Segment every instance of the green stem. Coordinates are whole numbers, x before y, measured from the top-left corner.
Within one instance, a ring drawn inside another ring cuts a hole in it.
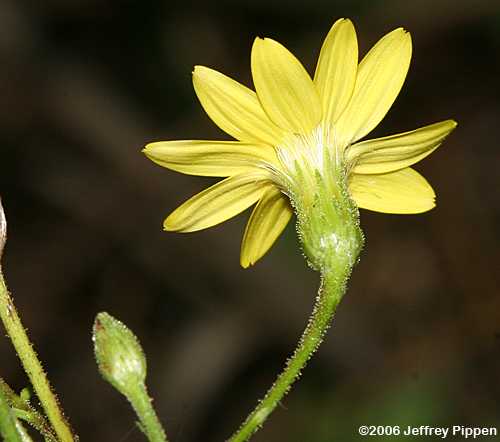
[[[14,408],[19,408],[24,409],[26,406],[26,402],[18,396],[2,378],[0,378],[0,390],[10,406]]]
[[[25,371],[28,376],[54,430],[61,442],[70,442],[74,440],[72,433],[55,396],[52,391],[48,380],[24,329],[6,285],[2,271],[1,261],[7,236],[7,224],[3,208],[0,199],[0,317],[12,342]]]
[[[3,275],[0,266],[0,316],[8,334],[20,359],[25,371],[29,378],[47,416],[61,442],[69,442],[74,440],[72,433],[60,407],[58,401],[51,388],[48,380],[40,362],[29,340],[25,330],[21,322],[5,283]]]
[[[0,434],[6,442],[22,442],[22,439],[16,427],[16,421],[14,416],[8,403],[7,399],[2,390],[0,390]]]
[[[57,439],[53,433],[52,429],[44,417],[26,400],[18,396],[1,377],[0,380],[0,391],[3,393],[12,409],[14,414],[18,419],[22,419],[33,427],[42,434],[47,442],[57,442]]]
[[[18,422],[22,420],[27,423],[40,432],[40,433],[44,438],[45,442],[58,442],[57,438],[53,435],[50,428],[48,429],[41,426],[38,419],[39,415],[34,415],[31,413],[21,409],[13,408],[14,415],[18,418]]]
[[[256,431],[261,427],[269,415],[276,407],[297,379],[310,358],[315,353],[323,339],[324,335],[330,324],[337,306],[345,290],[345,284],[339,284],[338,275],[328,274],[323,276],[322,282],[313,313],[297,347],[292,357],[288,361],[284,370],[262,400],[247,418],[241,427],[231,438],[230,442],[239,442],[246,441]],[[340,280],[344,281],[350,272],[350,269],[343,269]]]
[[[141,384],[134,388],[134,389],[128,396],[129,399],[140,421],[140,426],[143,431],[150,442],[168,442],[165,433],[153,407],[151,399],[148,394],[145,385]]]

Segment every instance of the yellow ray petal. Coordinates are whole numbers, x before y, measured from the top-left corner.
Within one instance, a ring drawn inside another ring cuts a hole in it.
[[[251,55],[251,66],[253,79],[259,100],[268,115],[278,126],[295,133],[307,133],[319,123],[322,114],[320,101],[314,85],[309,75],[299,61],[282,45],[271,39],[256,38],[253,45]]]
[[[240,213],[259,200],[266,189],[270,186],[265,173],[253,172],[227,178],[206,189],[189,199],[170,214],[164,222],[164,229],[169,231],[190,232],[207,228],[225,221]]]
[[[435,194],[432,188],[426,180],[417,172],[410,168],[405,168],[394,172],[376,175],[352,175],[349,185],[349,190],[353,199],[360,208],[386,213],[405,214],[421,213],[429,210],[435,207]]]
[[[287,225],[291,217],[293,212],[288,199],[280,190],[275,187],[270,187],[262,197],[254,209],[246,227],[242,243],[240,259],[241,266],[245,268],[256,263],[271,247]]]
[[[211,119],[224,131],[235,138],[241,141],[261,143],[276,145],[281,141],[284,135],[282,130],[272,123],[261,106],[255,92],[219,72],[203,66],[195,66],[193,73],[193,83],[195,91],[203,107]]]
[[[355,165],[352,172],[360,174],[376,174],[385,173],[401,169],[416,163],[434,151],[443,141],[450,132],[456,127],[457,123],[451,119],[441,122],[429,125],[412,131],[376,139],[364,141],[351,146],[347,151],[347,162]]]
[[[358,60],[358,47],[356,35],[354,27],[351,21],[347,19],[337,20],[329,32],[322,46],[314,78],[314,82],[318,91],[322,105],[324,121],[331,124],[335,123],[338,118],[345,108],[353,92],[356,76]]]
[[[355,88],[349,104],[337,122],[340,139],[344,145],[354,142],[366,135],[383,119],[395,100],[404,82],[410,63],[412,48],[410,34],[401,28],[398,28],[383,37],[368,53],[361,62],[358,68]]]
[[[259,145],[235,141],[217,141],[183,140],[181,141],[172,141],[156,142],[148,144],[143,151],[148,158],[163,167],[183,173],[193,175],[226,177],[254,170],[266,164],[275,164],[277,160],[274,149],[268,145]]]

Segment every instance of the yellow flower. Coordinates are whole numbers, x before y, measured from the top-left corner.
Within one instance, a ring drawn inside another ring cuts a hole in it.
[[[393,104],[404,82],[410,63],[412,48],[410,34],[400,27],[383,37],[358,64],[358,50],[355,30],[350,20],[340,19],[332,27],[323,44],[313,80],[299,61],[284,47],[274,40],[257,38],[252,47],[251,66],[255,92],[217,71],[197,65],[193,73],[194,89],[205,111],[218,126],[238,141],[200,141],[194,140],[155,142],[147,145],[144,152],[153,161],[164,167],[187,174],[226,178],[191,198],[175,210],[164,222],[164,230],[184,232],[196,231],[216,225],[238,214],[256,203],[243,236],[240,262],[243,267],[251,266],[266,253],[289,222],[293,212],[289,197],[298,189],[314,186],[314,173],[323,174],[333,164],[344,171],[350,198],[361,208],[388,213],[422,213],[436,206],[434,190],[419,173],[409,167],[434,151],[457,124],[453,120],[447,120],[404,133],[371,140],[359,141],[377,126]],[[301,173],[304,168],[314,171],[309,174]]]

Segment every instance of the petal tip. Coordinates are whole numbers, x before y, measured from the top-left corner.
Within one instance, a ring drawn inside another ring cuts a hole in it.
[[[192,75],[194,76],[198,76],[202,75],[211,69],[201,65],[195,65],[193,68]]]
[[[386,33],[386,37],[389,36],[400,38],[410,42],[411,44],[411,33],[406,29],[402,27],[400,27],[395,29],[387,34]]]
[[[254,46],[261,46],[261,47],[265,46],[268,48],[271,46],[283,46],[279,42],[271,38],[267,37],[256,37],[254,41]]]
[[[434,196],[431,201],[430,201],[428,206],[424,208],[419,212],[417,213],[426,213],[432,210],[436,207],[436,203],[435,196]]]
[[[353,22],[348,18],[341,18],[337,20],[336,20],[333,25],[332,24],[331,30],[333,29],[348,28],[346,29],[351,28],[352,31],[355,31]]]
[[[141,151],[141,153],[149,159],[153,159],[154,157],[154,148],[153,144],[155,143],[149,143],[151,144],[147,144]]]
[[[221,75],[222,74],[214,69],[201,65],[195,65],[192,72],[193,82],[196,82],[197,80],[204,81],[210,81],[212,75],[217,75],[217,74]]]
[[[247,269],[253,264],[248,261],[241,259],[240,260],[240,265],[243,269]]]
[[[257,47],[257,45],[259,45],[263,43],[265,39],[265,37],[257,36],[254,39],[253,44],[253,48]]]
[[[406,29],[402,27],[397,29],[399,32],[400,30],[401,37],[405,42],[411,45],[412,44],[412,40],[411,33]]]
[[[335,25],[336,23],[346,25],[353,25],[352,21],[348,18],[343,17],[343,18],[338,19],[334,24]]]
[[[241,254],[240,257],[240,265],[243,269],[247,269],[253,266],[258,261],[258,257],[257,259],[253,258],[252,257],[247,255]]]
[[[179,231],[178,227],[175,222],[172,218],[172,214],[171,213],[164,221],[163,226],[163,230],[166,231],[170,232]]]
[[[158,144],[159,143],[154,141],[146,144],[140,151],[146,154],[155,150],[155,149]]]
[[[444,135],[445,137],[449,135],[451,132],[455,130],[458,124],[457,121],[456,121],[452,119],[447,119],[449,120],[445,120],[440,123],[436,123],[439,124],[441,124],[442,129],[445,131]]]

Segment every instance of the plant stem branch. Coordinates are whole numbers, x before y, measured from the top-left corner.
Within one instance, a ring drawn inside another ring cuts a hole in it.
[[[1,377],[0,380],[0,390],[6,398],[8,403],[12,409],[15,416],[19,419],[23,420],[29,424],[42,434],[47,442],[57,442],[57,438],[54,434],[52,429],[44,416],[29,403],[29,401],[22,398],[17,395]]]

